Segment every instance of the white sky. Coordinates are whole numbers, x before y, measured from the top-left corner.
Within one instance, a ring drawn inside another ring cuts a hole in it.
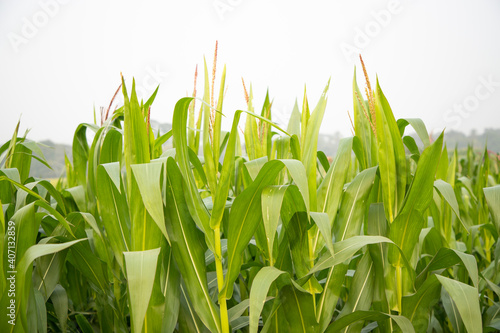
[[[178,1],[152,1],[0,0],[0,144],[9,139],[21,114],[21,130],[32,129],[28,137],[35,140],[50,139],[57,142],[71,142],[73,133],[80,122],[93,122],[93,107],[107,106],[119,83],[121,71],[126,77],[129,89],[132,75],[148,96],[157,82],[161,87],[152,109],[152,119],[170,123],[175,102],[192,90],[195,64],[201,67],[206,54],[210,72],[215,41],[219,41],[219,69],[227,65],[227,93],[223,111],[227,116],[245,105],[240,77],[253,84],[256,107],[260,111],[267,87],[275,101],[273,111],[281,123],[290,112],[296,97],[301,101],[305,83],[311,108],[315,104],[327,80],[331,77],[329,99],[322,132],[350,134],[346,110],[352,110],[352,79],[355,62],[341,50],[342,45],[360,50],[374,82],[376,74],[397,118],[418,117],[424,120],[429,130],[436,132],[444,127],[466,131],[500,127],[500,0],[466,0],[318,1],[208,0]],[[202,91],[201,75],[197,91]],[[358,82],[363,82],[358,70]]]

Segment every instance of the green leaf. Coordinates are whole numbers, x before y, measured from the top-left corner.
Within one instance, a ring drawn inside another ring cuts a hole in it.
[[[488,204],[491,215],[497,229],[500,233],[500,185],[495,185],[497,186],[483,188],[483,190],[487,204]]]
[[[173,134],[176,150],[176,160],[179,164],[179,168],[186,183],[185,191],[187,191],[186,202],[190,213],[193,219],[200,229],[203,230],[207,244],[212,251],[215,252],[213,231],[210,227],[210,216],[207,209],[204,204],[197,187],[193,172],[192,172],[189,158],[187,138],[187,132],[186,134],[188,110],[190,104],[193,98],[182,98],[175,104],[172,126]]]
[[[459,312],[457,306],[445,288],[441,288],[441,299],[442,307],[447,317],[451,329],[455,332],[467,332],[464,325]]]
[[[55,216],[58,221],[60,222],[70,235],[74,237],[73,232],[64,217],[55,209],[47,203],[48,202],[35,192],[27,187],[5,176],[0,176],[0,183],[2,180],[6,180],[12,184],[40,200],[35,201],[35,205],[41,207],[45,209]]]
[[[169,130],[168,132],[158,137],[155,141],[155,150],[160,149],[164,143],[168,141],[172,136],[173,134],[173,130]]]
[[[419,118],[404,118],[402,119],[398,119],[397,122],[400,132],[401,135],[403,135],[405,127],[409,125],[411,125],[421,140],[424,145],[424,149],[431,145],[430,144],[429,134],[428,133],[425,125],[421,119]]]
[[[382,196],[387,220],[391,223],[393,222],[397,209],[397,179],[396,162],[394,148],[393,138],[391,134],[387,119],[380,102],[376,104],[376,132],[378,133],[377,140],[377,148],[380,174],[382,191]]]
[[[332,231],[330,222],[328,214],[325,213],[311,212],[311,217],[317,226],[323,237],[327,248],[330,252],[332,256],[334,255],[334,251],[332,239]]]
[[[269,186],[263,189],[261,197],[262,205],[262,212],[264,228],[266,233],[269,256],[272,263],[274,259],[273,252],[273,248],[275,237],[276,232],[279,222],[280,214],[280,210],[275,208],[282,206],[283,199],[286,191],[288,187],[281,185],[279,186]]]
[[[81,314],[77,314],[75,317],[79,328],[81,329],[83,333],[94,333],[94,331],[92,328],[92,327],[88,321],[85,317],[85,316]]]
[[[165,228],[163,226],[164,220],[160,211],[163,206],[160,189],[160,176],[162,169],[161,163],[148,163],[141,167],[130,166],[131,173],[127,174],[127,178],[131,178],[132,194],[128,198],[131,220],[131,251],[142,251],[159,247],[166,236]],[[148,212],[148,208],[152,213]]]
[[[420,152],[418,147],[413,137],[409,136],[404,136],[403,139],[403,141],[406,147],[407,147],[411,154],[411,156],[418,164],[418,160],[420,156]]]
[[[179,330],[183,332],[198,332],[196,333],[205,332],[209,332],[196,314],[192,304],[189,299],[185,290],[185,286],[181,283],[180,288],[181,297],[180,302],[179,317],[178,322],[179,326]]]
[[[291,328],[293,328],[294,332],[317,332],[318,328],[318,324],[316,320],[314,309],[313,300],[310,294],[299,291],[291,285],[287,285],[280,289],[279,297],[285,313],[286,318]]]
[[[415,284],[418,286],[426,279],[428,271],[430,272],[450,267],[461,262],[467,270],[468,274],[471,279],[474,286],[478,288],[478,271],[476,259],[473,255],[467,254],[457,250],[445,248],[444,247],[439,249],[438,253],[433,257],[429,263],[419,275],[416,280]]]
[[[232,308],[228,310],[228,318],[230,322],[235,320],[242,315],[249,306],[250,302],[249,303],[249,299],[245,299],[240,302],[232,307]]]
[[[385,237],[381,236],[353,236],[346,240],[334,243],[334,251],[335,255],[331,256],[329,253],[320,258],[313,268],[310,270],[309,275],[339,264],[342,263],[353,256],[355,253],[363,247],[370,244],[387,243],[395,245],[393,241]],[[406,263],[406,267],[410,267],[408,263]]]
[[[265,157],[258,158],[244,163],[245,167],[249,174],[252,181],[255,181],[255,179],[259,173],[262,168],[268,161],[269,160],[267,156],[263,156]]]
[[[146,102],[143,107],[144,110],[148,110],[150,106],[151,106],[155,99],[159,88],[159,84],[153,93]]]
[[[248,326],[249,324],[249,317],[247,316],[242,316],[235,319],[230,323],[233,331],[237,331],[242,329],[243,328]]]
[[[16,284],[19,288],[16,294],[16,305],[18,309],[22,309],[25,305],[28,299],[29,288],[26,288],[26,283],[29,283],[31,278],[31,273],[28,278],[26,274],[31,267],[34,260],[39,257],[64,250],[86,239],[80,239],[59,244],[39,244],[29,247],[16,265]],[[9,325],[5,319],[0,322],[0,331],[5,332],[12,332],[15,326]],[[6,292],[2,298],[0,303],[2,307],[7,307],[7,303],[9,299]],[[26,328],[26,317],[18,323],[19,327],[23,327]],[[16,314],[16,320],[20,314],[18,311]],[[22,319],[23,314],[21,314]]]
[[[284,271],[272,266],[266,266],[259,270],[259,271],[255,277],[250,293],[249,303],[250,309],[250,315],[249,319],[250,321],[249,328],[250,332],[257,332],[259,319],[261,313],[265,302],[268,300],[266,297],[269,291],[270,286],[276,279],[282,275],[286,278],[281,281],[286,284],[291,283],[296,289],[302,292],[306,292],[303,288],[298,285],[290,276],[288,272]]]
[[[317,315],[322,330],[326,328],[332,317],[334,309],[330,304],[336,304],[339,296],[348,266],[343,264],[347,260],[351,258],[355,253],[363,247],[370,244],[387,243],[394,244],[389,239],[381,236],[354,236],[342,241],[338,241],[333,245],[334,251],[334,256],[327,254],[320,258],[314,267],[310,270],[309,275],[329,268],[323,292],[317,304]]]
[[[104,139],[100,148],[99,159],[99,164],[109,163],[116,162],[120,162],[123,154],[123,133],[115,128],[111,127],[105,134]]]
[[[61,331],[64,332],[66,331],[68,316],[68,296],[65,289],[61,285],[57,285],[54,290],[50,298],[54,307],[55,312],[60,324]]]
[[[245,141],[245,149],[250,160],[253,160],[257,158],[263,157],[262,147],[259,142],[259,136],[256,119],[247,115],[246,119],[244,135]],[[248,106],[248,111],[255,115],[254,110],[252,103],[253,101],[253,96],[252,85],[250,85],[249,93]]]
[[[318,202],[317,211],[322,212],[326,212],[332,222],[336,216],[344,184],[346,180],[350,164],[353,138],[346,138],[340,140],[338,149],[334,159],[323,180],[317,190],[317,198]]]
[[[368,252],[367,251],[357,265],[349,290],[349,296],[341,312],[336,320],[337,320],[350,313],[360,310],[369,310],[371,306],[373,296],[374,280],[374,264]],[[357,324],[350,327],[353,331],[356,331],[362,327]]]
[[[213,332],[221,332],[221,326],[218,311],[210,296],[208,289],[204,254],[206,248],[203,240],[203,236],[197,227],[189,213],[185,197],[184,189],[186,188],[180,171],[177,165],[173,159],[169,158],[167,162],[167,173],[168,177],[166,195],[166,209],[165,214],[167,231],[171,240],[172,252],[180,272],[186,285],[187,292],[193,303],[193,307],[197,314],[206,326]]]
[[[24,274],[35,259],[39,257],[61,251],[70,247],[78,243],[87,240],[85,239],[78,239],[76,240],[58,244],[39,244],[31,246],[25,253],[21,259],[16,267],[18,274]]]
[[[377,139],[380,140],[385,136],[391,136],[392,140],[392,146],[395,165],[395,173],[392,179],[395,183],[393,188],[395,192],[393,194],[394,199],[393,212],[391,216],[396,216],[397,212],[401,209],[406,190],[407,172],[407,167],[406,156],[404,146],[398,126],[391,108],[386,98],[381,89],[379,82],[377,77],[377,84],[375,94],[375,106],[377,117]],[[379,122],[379,115],[376,110],[380,108],[383,110],[383,121],[386,123],[388,131],[381,132],[378,130]],[[380,170],[381,180],[385,179],[381,168]],[[379,158],[380,167],[385,163]],[[387,209],[386,204],[384,201],[384,208]],[[394,221],[390,217],[389,222]],[[392,155],[387,151],[388,156]]]
[[[372,145],[376,145],[373,137],[372,129],[370,125],[370,120],[365,117],[364,110],[369,110],[368,102],[358,99],[362,99],[362,95],[357,83],[356,76],[356,68],[354,69],[353,84],[353,110],[355,138],[353,148],[360,163],[360,169],[363,170],[370,166],[375,165],[376,157],[372,155]]]
[[[271,266],[266,266],[268,267],[263,267],[255,277],[253,285],[250,292],[250,307],[249,311],[250,317],[250,322],[249,327],[250,333],[256,333],[258,329],[258,324],[260,315],[262,311],[266,298],[267,294],[272,283],[281,275],[288,273]]]
[[[295,135],[300,136],[300,121],[301,117],[297,102],[295,99],[295,103],[288,123],[287,130],[291,135]]]
[[[131,250],[131,237],[130,230],[131,226],[129,209],[124,191],[120,190],[124,187],[121,185],[120,166],[116,161],[115,163],[103,164],[98,167],[97,176],[97,186],[96,191],[98,199],[98,205],[104,227],[106,230],[106,235],[110,246],[120,267],[124,270],[123,253]]]
[[[163,167],[163,163],[150,163],[146,164],[130,165],[138,186],[142,200],[147,211],[163,234],[170,243],[166,230],[164,221],[163,204],[160,186],[160,178]]]
[[[72,147],[73,165],[76,178],[79,185],[86,186],[87,181],[86,180],[88,156],[89,152],[89,148],[87,140],[86,133],[87,129],[91,129],[92,131],[97,132],[98,128],[96,125],[90,124],[80,124],[77,128],[74,135]]]
[[[131,175],[131,164],[138,164],[150,162],[150,157],[148,137],[144,114],[138,102],[135,87],[135,79],[132,83],[132,89],[130,98],[129,98],[125,84],[124,78],[122,76],[122,90],[124,98],[124,153],[127,175]],[[128,185],[127,187],[129,196],[135,195],[132,191],[132,177],[127,177]]]
[[[106,294],[108,287],[108,281],[106,272],[102,261],[92,251],[88,242],[84,243],[80,243],[73,245],[68,256],[68,260],[94,285],[98,292]]]
[[[440,179],[439,179],[434,182],[434,186],[439,192],[450,206],[460,222],[466,231],[469,232],[467,228],[467,227],[463,221],[460,216],[459,206],[452,186],[448,183]]]
[[[478,289],[465,284],[440,275],[436,275],[439,281],[450,295],[454,302],[459,312],[465,326],[468,332],[475,332],[478,328],[482,327],[481,313],[479,303]]]
[[[79,211],[85,211],[87,210],[86,203],[86,197],[85,188],[81,185],[73,187],[66,189],[65,188],[65,192],[69,194],[72,199],[74,200],[77,207]]]
[[[373,310],[385,313],[390,313],[390,308],[391,308],[386,290],[391,290],[394,283],[393,279],[385,279],[386,272],[389,272],[390,268],[387,261],[387,246],[383,243],[368,245],[369,252],[374,264],[374,272],[375,276],[373,296]],[[388,225],[383,207],[383,203],[375,203],[370,205],[369,209],[366,230],[366,234],[374,236],[382,236],[387,234],[388,229]],[[384,319],[377,322],[380,332],[391,332],[392,324],[391,319]]]
[[[308,218],[305,206],[299,192],[295,186],[290,186],[283,201],[281,209],[281,214],[282,224],[286,231],[286,235],[295,273],[298,278],[305,276],[311,267],[312,261],[310,258],[309,235],[308,231],[312,226]]]
[[[414,178],[411,184],[400,212],[391,226],[389,236],[402,250],[406,258],[410,258],[414,248],[418,241],[420,232],[425,222],[423,215],[425,211],[429,206],[432,200],[432,196],[434,179],[441,153],[443,138],[443,132],[434,143],[423,151],[418,163]],[[389,250],[389,261],[396,266],[401,267],[401,258],[399,253],[393,248]]]
[[[346,190],[341,203],[339,215],[334,226],[334,232],[336,241],[342,241],[350,237],[359,235],[365,215],[367,209],[366,204],[369,195],[376,175],[377,167],[372,167],[359,173],[349,185]]]
[[[428,325],[431,311],[434,304],[439,300],[441,287],[436,277],[436,275],[430,275],[413,295],[404,296],[402,300],[402,315],[410,320],[417,332],[426,332]]]
[[[37,290],[34,290],[34,297],[36,306],[37,328],[41,333],[47,333],[47,311],[46,309],[44,296]]]
[[[340,332],[344,328],[359,320],[381,320],[386,318],[390,318],[394,320],[398,325],[404,333],[414,333],[415,331],[410,321],[406,317],[393,315],[375,311],[357,311],[336,320],[331,324],[325,332],[328,333]]]
[[[353,142],[352,149],[358,161],[360,170],[363,170],[367,168],[366,163],[367,165],[367,163],[365,159],[366,158],[361,141],[357,136],[353,136]]]
[[[160,252],[160,248],[150,250],[129,252],[124,252],[124,258],[126,265],[127,284],[130,303],[131,320],[132,332],[142,332],[145,317],[153,288],[154,281],[157,264],[158,256]]]
[[[327,101],[327,93],[329,88],[330,80],[329,80],[317,104],[307,122],[306,132],[302,132],[304,143],[302,147],[302,160],[306,169],[308,189],[309,189],[309,196],[312,207],[317,207],[316,193],[317,185],[316,187],[317,153],[317,147],[319,132],[326,107]]]
[[[35,205],[31,203],[17,210],[12,217],[8,224],[10,228],[4,226],[4,231],[10,230],[10,231],[14,230],[14,237],[8,237],[8,233],[5,234],[4,248],[2,250],[2,256],[4,256],[4,267],[7,268],[7,247],[8,243],[7,240],[15,242],[15,249],[17,264],[18,266],[20,260],[31,246],[35,245],[39,224],[40,226],[40,220],[35,218]],[[14,269],[5,269],[11,271]],[[11,225],[13,221],[15,225]],[[12,245],[11,247],[10,246],[12,252]]]
[[[169,333],[174,332],[178,319],[180,304],[180,279],[181,277],[175,265],[173,254],[171,248],[167,248],[168,253],[164,255],[164,266],[166,270],[166,279],[164,288],[165,302],[164,316],[163,323],[162,332],[167,332]]]

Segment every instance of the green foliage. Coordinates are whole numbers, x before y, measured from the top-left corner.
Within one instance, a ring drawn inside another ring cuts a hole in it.
[[[236,110],[229,132],[222,131],[225,67],[221,78],[218,97],[214,97],[214,85],[205,62],[203,98],[181,98],[175,106],[171,130],[162,136],[151,129],[149,114],[157,91],[144,103],[137,98],[134,82],[129,96],[123,79],[124,105],[101,124],[81,124],[75,131],[71,159],[66,158],[66,176],[56,184],[29,176],[32,159],[47,164],[39,146],[14,132],[13,138],[0,147],[0,306],[5,310],[13,302],[16,310],[1,318],[0,332],[290,332],[359,332],[363,329],[379,332],[411,332],[494,331],[500,327],[500,245],[500,160],[487,150],[448,153],[442,134],[432,141],[421,119],[396,119],[378,81],[373,92],[367,76],[366,101],[355,79],[353,83],[354,137],[342,139],[334,157],[318,150],[319,131],[327,103],[328,82],[315,107],[310,109],[306,93],[300,107],[296,102],[286,131],[272,122],[272,102],[268,91],[260,115],[254,111],[252,86],[247,99],[247,110]],[[418,138],[404,134],[409,125],[416,131]],[[167,149],[162,146],[172,136],[174,148]],[[197,120],[194,101],[201,102]],[[15,292],[9,281],[15,276]],[[246,124],[240,138],[241,121]]]

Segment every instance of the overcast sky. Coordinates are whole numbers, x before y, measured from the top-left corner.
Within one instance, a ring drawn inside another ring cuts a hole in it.
[[[22,132],[30,127],[29,139],[70,143],[78,123],[93,122],[93,108],[108,105],[120,81],[121,71],[130,85],[132,76],[136,78],[140,94],[147,97],[159,83],[160,89],[152,110],[152,118],[162,122],[171,122],[172,111],[176,101],[192,91],[195,65],[202,66],[204,54],[211,68],[215,40],[219,41],[219,70],[226,63],[228,88],[223,111],[227,116],[246,105],[240,78],[253,85],[256,106],[260,109],[267,88],[274,99],[273,110],[278,122],[285,122],[297,97],[301,101],[305,84],[312,108],[331,76],[328,105],[321,132],[350,134],[347,110],[352,111],[352,82],[354,66],[360,66],[354,55],[361,52],[374,82],[376,74],[397,118],[422,118],[430,131],[436,132],[444,128],[468,131],[500,126],[500,0],[462,0],[306,1],[218,0],[166,1],[0,0],[0,99],[1,103],[0,144],[9,139],[20,116]],[[198,91],[202,90],[200,77]]]

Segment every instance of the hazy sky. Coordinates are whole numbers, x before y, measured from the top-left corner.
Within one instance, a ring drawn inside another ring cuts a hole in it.
[[[160,89],[152,110],[152,118],[162,122],[170,122],[175,101],[192,91],[195,64],[202,66],[204,54],[211,68],[215,40],[219,41],[219,70],[226,63],[228,88],[223,112],[228,115],[245,106],[241,77],[253,85],[256,106],[260,109],[267,87],[274,100],[273,111],[279,122],[285,122],[297,97],[301,102],[305,83],[312,108],[330,76],[331,80],[328,104],[322,132],[350,134],[347,110],[352,111],[352,82],[354,66],[360,66],[354,55],[361,52],[374,82],[376,74],[397,118],[418,117],[424,120],[429,130],[435,133],[444,128],[466,131],[500,126],[500,0],[466,0],[312,1],[211,0],[176,1],[0,0],[0,99],[1,103],[0,144],[9,139],[21,115],[21,131],[31,128],[29,138],[36,140],[50,139],[57,142],[71,142],[74,130],[80,122],[93,122],[93,107],[107,106],[120,81],[120,71],[124,75],[130,88],[131,77],[135,77],[141,94],[146,98],[159,83]],[[200,76],[198,90],[203,90]],[[363,81],[358,70],[359,83]]]

